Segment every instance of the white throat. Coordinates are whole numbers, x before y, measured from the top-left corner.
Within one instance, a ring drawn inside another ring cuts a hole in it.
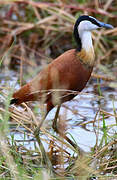
[[[97,25],[93,24],[89,21],[86,20],[81,22],[80,23],[78,27],[78,31],[80,39],[81,39],[82,47],[86,52],[90,50],[90,49],[94,49],[93,48],[92,40],[91,31],[96,29],[99,27]]]
[[[93,46],[91,32],[89,31],[84,31],[80,33],[79,31],[79,34],[81,39],[82,47],[86,52],[91,51],[89,50],[93,49]]]

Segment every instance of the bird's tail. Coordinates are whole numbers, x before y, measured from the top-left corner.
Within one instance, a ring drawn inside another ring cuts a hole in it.
[[[10,102],[11,106],[13,104],[18,104],[18,99],[14,98],[13,99],[12,98]]]
[[[31,92],[30,84],[29,83],[23,86],[17,91],[13,94],[13,100],[12,98],[10,104],[17,104],[17,105],[22,103],[25,102],[30,101],[34,101],[35,99],[34,93],[33,95]]]

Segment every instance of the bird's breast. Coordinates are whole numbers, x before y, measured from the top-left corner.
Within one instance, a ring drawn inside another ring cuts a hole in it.
[[[64,89],[74,90],[81,91],[85,86],[90,77],[92,70],[92,65],[91,67],[87,67],[86,64],[83,64],[78,57],[75,51],[75,50],[71,49],[73,50],[66,51],[68,52],[63,54],[65,55],[61,57],[61,56],[59,57],[60,59],[55,60],[50,67],[49,72],[49,81],[48,85],[49,87],[51,83],[51,87],[57,89],[59,88]]]

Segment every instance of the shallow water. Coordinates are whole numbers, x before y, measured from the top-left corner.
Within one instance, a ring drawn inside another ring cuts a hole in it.
[[[100,108],[105,111],[109,113],[114,114],[113,109],[113,101],[114,103],[114,107],[116,107],[117,109],[117,94],[116,89],[109,88],[109,83],[106,83],[103,81],[101,81],[100,88],[102,85],[101,91],[103,98],[100,99],[98,95],[99,95],[96,87],[95,87],[97,83],[96,79],[91,78],[86,87],[82,92],[82,93],[77,96],[71,101],[63,104],[63,106],[60,111],[60,117],[66,119],[67,125],[67,132],[69,137],[71,136],[68,134],[71,134],[77,143],[84,151],[88,152],[92,149],[91,148],[95,146],[96,140],[96,135],[95,133],[98,128],[99,133],[99,137],[98,144],[103,134],[102,128],[103,124],[102,120],[99,120],[100,116],[102,119],[102,117],[98,112]],[[18,74],[15,72],[17,71],[12,71],[8,69],[2,69],[0,75],[0,81],[1,87],[8,87],[15,86],[15,90],[19,88],[17,81]],[[106,125],[111,125],[116,124],[115,116],[111,116],[106,118]],[[51,121],[54,117],[56,108],[54,108],[48,115],[46,121]],[[18,132],[16,132],[12,134],[14,134],[14,138],[20,141],[23,137],[23,135]],[[25,142],[26,147],[30,149],[31,148],[32,150],[34,143],[33,141],[30,142]],[[110,135],[115,134],[113,133],[117,132],[116,126],[113,126],[113,128],[110,128]],[[95,129],[94,129],[92,121],[93,121],[96,115],[97,114],[95,125]],[[3,89],[1,90],[7,93],[7,90]],[[1,102],[4,100],[1,95]],[[105,83],[105,86],[103,88],[103,83]],[[29,137],[27,137],[27,140],[29,140]],[[0,103],[1,105],[2,107],[2,103]],[[45,143],[45,147],[47,147],[46,145]],[[66,106],[67,108],[64,107]],[[99,126],[100,128],[97,127]]]
[[[70,110],[67,110],[66,114],[66,118],[68,121],[69,127],[70,128],[66,131],[72,135],[79,146],[80,147],[85,151],[87,152],[90,151],[91,148],[95,146],[96,140],[96,135],[94,131],[93,124],[91,121],[93,121],[96,115],[96,114],[99,110],[99,108],[110,113],[114,114],[113,111],[113,101],[110,97],[111,95],[116,98],[115,99],[114,102],[114,106],[117,107],[117,95],[115,90],[114,89],[109,92],[110,91],[102,91],[103,97],[104,98],[100,100],[100,105],[98,101],[99,101],[98,96],[96,96],[93,92],[93,88],[92,83],[88,83],[87,86],[80,95],[76,96],[72,101],[65,103],[66,106],[70,107]],[[95,124],[97,127],[99,122],[100,129],[99,134],[99,138],[100,140],[103,135],[103,133],[101,129],[103,125],[103,122],[101,121],[98,122],[99,115],[99,112],[96,119],[97,121]],[[113,116],[106,118],[106,126],[114,124],[116,124],[116,122],[115,117],[111,117]],[[115,127],[111,128],[110,129],[110,135],[117,131],[117,128]],[[65,108],[62,108],[60,113],[61,117],[63,113],[64,115]],[[48,117],[48,119],[53,115],[52,111]],[[72,111],[77,111],[77,113],[72,113]]]

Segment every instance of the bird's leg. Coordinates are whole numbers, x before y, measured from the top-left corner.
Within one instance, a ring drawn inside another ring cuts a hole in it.
[[[71,139],[66,136],[67,135],[60,131],[62,130],[59,130],[59,127],[57,125],[57,120],[59,113],[61,105],[58,105],[57,109],[54,120],[52,126],[55,132],[57,133],[63,138],[76,149],[76,150],[81,151],[80,147],[78,147],[78,145],[71,140]]]
[[[38,127],[37,126],[34,132],[34,134],[38,136],[40,131],[41,126],[42,126],[44,121],[50,110],[54,107],[52,103],[49,101],[47,104],[47,109],[45,114],[43,118],[42,116],[42,119]]]
[[[57,125],[57,120],[59,113],[61,105],[58,105],[57,109],[54,120],[53,119],[53,123],[52,126],[55,132],[59,133],[59,131]]]
[[[39,135],[40,130],[39,127],[35,129],[37,130],[34,131],[34,135],[38,144],[42,154],[42,160],[45,165],[47,165],[47,169],[48,167],[51,171],[52,173],[53,170],[52,165],[50,159],[49,159],[47,154],[44,148]]]
[[[44,148],[39,135],[40,131],[40,129],[48,113],[52,108],[52,105],[50,108],[48,107],[49,105],[47,107],[47,111],[45,115],[44,114],[44,118],[43,116],[42,119],[38,127],[36,127],[36,129],[34,131],[34,135],[37,141],[41,151],[44,164],[47,165],[48,168],[52,170],[50,171],[53,172],[52,164],[51,163]]]
[[[39,125],[35,128],[34,133],[34,134],[36,138],[39,134],[40,132],[40,129],[46,117],[46,114],[43,118],[42,116],[42,119]]]
[[[38,127],[35,128],[34,133],[34,134],[37,140],[37,137],[39,137],[40,129],[46,117],[50,110],[54,107],[52,103],[49,101],[48,100],[47,106],[47,110],[45,116],[44,114],[44,118],[43,116],[42,119]]]
[[[50,161],[47,155],[42,143],[40,137],[39,132],[40,134],[40,129],[45,119],[45,117],[43,117],[41,121],[41,122],[37,128],[36,126],[36,129],[34,131],[34,135],[38,144],[42,154],[42,160],[45,165],[47,165],[48,168],[52,170],[52,166]]]

